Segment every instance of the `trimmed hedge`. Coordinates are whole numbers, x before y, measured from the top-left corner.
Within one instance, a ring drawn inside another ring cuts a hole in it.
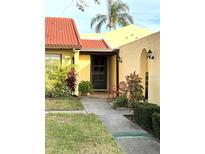
[[[153,113],[152,116],[152,120],[153,134],[155,137],[160,138],[160,113]]]
[[[156,113],[160,113],[160,107],[155,104],[147,103],[135,103],[134,107],[133,105],[134,115],[135,119],[137,123],[141,125],[147,129],[152,131],[153,130],[152,125],[152,114],[156,112]]]

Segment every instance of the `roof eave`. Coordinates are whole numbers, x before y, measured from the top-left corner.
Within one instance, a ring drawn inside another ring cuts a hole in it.
[[[45,48],[48,49],[72,49],[70,50],[75,49],[80,50],[81,48],[81,46],[77,45],[45,45]]]

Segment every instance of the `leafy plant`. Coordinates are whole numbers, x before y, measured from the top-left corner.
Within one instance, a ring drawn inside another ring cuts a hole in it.
[[[129,105],[131,106],[134,104],[132,103],[138,102],[136,103],[143,101],[144,99],[143,91],[144,87],[142,85],[142,80],[139,76],[139,74],[136,74],[135,70],[133,73],[131,73],[125,77],[126,79],[126,89],[128,96]]]
[[[76,84],[77,80],[77,74],[75,68],[71,68],[69,72],[67,74],[67,79],[65,81],[67,85],[71,92],[71,94],[72,96],[75,91],[77,83]]]
[[[81,81],[79,84],[79,88],[78,88],[80,93],[82,94],[80,95],[87,95],[87,93],[92,93],[93,91],[93,86],[91,82],[89,81]]]
[[[69,90],[65,83],[66,76],[68,69],[66,66],[62,66],[61,64],[55,64],[51,66],[47,65],[46,66],[45,83],[45,96],[48,97],[53,97],[68,96],[69,94]]]
[[[67,75],[70,69],[71,70],[72,68],[76,68],[79,66],[72,64],[63,64],[63,65],[59,63],[55,62],[49,63],[46,62],[45,68],[46,66],[45,83],[45,96],[48,97],[55,97],[68,96],[71,94],[71,90],[70,89],[67,85],[65,81],[67,79]]]
[[[118,97],[114,100],[113,105],[114,108],[119,107],[126,107],[128,104],[128,100],[126,95],[122,95]]]

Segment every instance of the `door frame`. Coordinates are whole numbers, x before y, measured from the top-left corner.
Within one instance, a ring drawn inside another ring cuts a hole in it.
[[[93,58],[96,56],[102,56],[106,58],[106,75],[105,76],[106,80],[104,81],[107,83],[104,83],[106,87],[105,89],[94,89],[92,90],[97,92],[98,90],[99,92],[102,91],[107,91],[108,89],[109,84],[108,86],[109,76],[109,72],[108,71],[109,67],[108,63],[109,65],[108,61],[109,61],[108,55],[89,55],[91,56],[91,60],[90,75],[90,80],[92,83],[93,85],[93,73],[92,75],[93,71]]]

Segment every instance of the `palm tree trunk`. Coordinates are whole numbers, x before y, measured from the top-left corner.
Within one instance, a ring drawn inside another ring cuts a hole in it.
[[[110,27],[109,25],[109,31],[113,30],[112,29],[111,25]]]
[[[109,31],[111,31],[113,27],[113,25],[112,21],[110,21],[108,27],[109,27]]]

